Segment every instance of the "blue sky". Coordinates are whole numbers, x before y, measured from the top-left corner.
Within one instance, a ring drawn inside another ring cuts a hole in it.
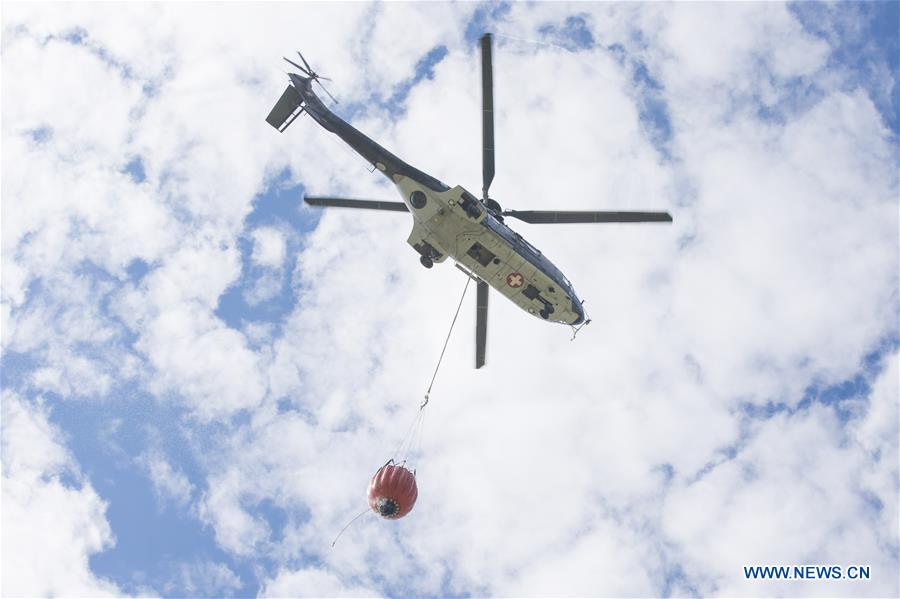
[[[307,5],[260,9],[230,4],[212,28],[210,7],[68,5],[64,10],[16,5],[3,12],[3,220],[3,594],[215,596],[748,595],[889,595],[898,593],[897,326],[898,2],[721,5],[501,4]],[[331,538],[360,507],[368,478],[406,429],[429,375],[464,281],[448,264],[426,273],[404,242],[410,224],[404,215],[322,213],[299,203],[307,191],[394,200],[394,192],[338,141],[304,117],[279,136],[262,120],[285,86],[280,57],[300,47],[339,98],[335,111],[409,162],[448,183],[478,190],[478,36],[495,32],[498,174],[493,191],[505,208],[666,209],[676,217],[672,229],[514,227],[554,259],[586,299],[595,321],[577,340],[493,298],[487,370],[471,370],[471,305],[452,340],[426,430],[419,506],[401,523],[362,520],[332,551]],[[739,565],[871,563],[871,581],[746,581]]]

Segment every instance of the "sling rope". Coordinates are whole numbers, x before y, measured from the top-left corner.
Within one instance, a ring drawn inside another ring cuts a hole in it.
[[[427,390],[416,414],[407,431],[392,454],[401,464],[405,464],[410,453],[421,445],[422,435],[422,425],[425,414],[424,409],[429,402],[431,393],[451,336],[463,304],[471,278],[467,277],[467,281],[452,321],[438,360]]]
[[[422,426],[424,419],[424,408],[428,404],[431,392],[454,327],[457,320],[471,279],[467,276],[467,281],[452,321],[429,386],[424,397],[424,402],[420,405],[416,415],[407,432],[392,455],[397,457],[405,447],[406,454],[399,464],[405,465],[409,452],[415,448],[417,452],[420,448],[422,439]],[[360,518],[368,513],[375,513],[368,507],[351,519],[339,532],[331,544],[332,548],[347,529]],[[388,465],[394,461],[393,457],[388,461]]]
[[[431,391],[449,341],[455,324],[462,306],[471,278],[467,277],[466,283],[455,314],[451,323],[450,329],[446,338],[437,364],[429,386],[424,396],[425,401],[420,405],[420,410],[424,408],[428,403]]]

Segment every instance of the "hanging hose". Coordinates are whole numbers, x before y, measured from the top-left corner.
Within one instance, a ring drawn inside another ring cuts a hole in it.
[[[373,513],[369,507],[365,509],[348,522],[340,531],[332,542],[331,547],[333,548],[338,540],[347,529],[358,519],[364,515],[368,513]]]

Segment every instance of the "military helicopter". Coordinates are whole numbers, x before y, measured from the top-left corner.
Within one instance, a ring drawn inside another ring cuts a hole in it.
[[[482,153],[483,185],[480,199],[459,185],[451,187],[408,164],[372,140],[332,112],[315,93],[313,84],[318,84],[333,101],[337,102],[320,81],[330,79],[318,75],[298,51],[302,64],[283,58],[301,73],[288,73],[290,83],[266,118],[267,122],[281,132],[305,112],[322,127],[338,136],[392,182],[403,198],[403,203],[322,196],[305,196],[304,201],[312,206],[369,209],[412,213],[414,223],[408,242],[420,256],[420,263],[427,269],[451,256],[460,270],[477,282],[476,339],[476,369],[485,365],[488,298],[489,285],[527,312],[542,319],[576,327],[586,322],[584,308],[571,283],[551,261],[504,222],[505,216],[536,224],[673,222],[668,212],[652,212],[505,210],[488,193],[495,173],[493,104],[492,35],[486,34],[480,39],[482,70]]]

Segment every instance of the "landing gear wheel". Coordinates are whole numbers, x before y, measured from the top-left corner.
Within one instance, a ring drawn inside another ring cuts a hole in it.
[[[424,255],[420,257],[420,262],[425,268],[429,269],[433,267],[433,260],[429,257]]]
[[[539,313],[542,318],[547,319],[549,318],[550,314],[550,312],[545,308],[546,309],[542,309]]]

